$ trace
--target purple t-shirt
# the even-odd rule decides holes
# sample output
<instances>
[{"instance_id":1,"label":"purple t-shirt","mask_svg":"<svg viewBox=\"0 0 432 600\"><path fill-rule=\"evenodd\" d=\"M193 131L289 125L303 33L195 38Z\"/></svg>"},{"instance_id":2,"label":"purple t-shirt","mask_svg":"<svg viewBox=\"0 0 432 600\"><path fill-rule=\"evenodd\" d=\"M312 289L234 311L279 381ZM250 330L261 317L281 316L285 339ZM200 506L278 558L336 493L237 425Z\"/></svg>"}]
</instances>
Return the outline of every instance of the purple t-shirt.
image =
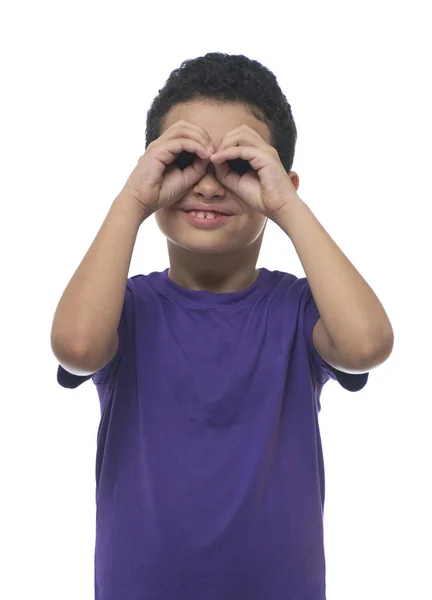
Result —
<instances>
[{"instance_id":1,"label":"purple t-shirt","mask_svg":"<svg viewBox=\"0 0 432 600\"><path fill-rule=\"evenodd\" d=\"M185 289L169 279L167 270L129 278L119 328L119 350L110 363L91 377L71 376L59 365L57 382L72 389L91 378L96 385L101 407L101 419L97 435L96 490L95 600L325 600L325 560L323 538L324 468L318 420L322 387L330 379L337 380L347 391L363 389L369 376L342 373L324 362L314 348L311 335L319 316L307 279L263 268L254 284L244 291L220 294Z\"/></svg>"}]
</instances>

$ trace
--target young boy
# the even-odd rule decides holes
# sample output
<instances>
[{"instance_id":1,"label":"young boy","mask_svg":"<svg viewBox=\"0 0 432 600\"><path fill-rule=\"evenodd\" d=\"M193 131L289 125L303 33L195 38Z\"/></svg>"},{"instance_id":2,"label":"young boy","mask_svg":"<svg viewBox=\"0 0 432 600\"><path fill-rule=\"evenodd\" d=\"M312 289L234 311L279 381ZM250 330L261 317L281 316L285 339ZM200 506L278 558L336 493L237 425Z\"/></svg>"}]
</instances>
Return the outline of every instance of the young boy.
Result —
<instances>
[{"instance_id":1,"label":"young boy","mask_svg":"<svg viewBox=\"0 0 432 600\"><path fill-rule=\"evenodd\" d=\"M325 600L325 562L323 537L324 469L318 419L322 386L332 378L349 391L359 391L366 385L369 371L386 360L393 346L393 331L379 300L296 194L300 179L291 169L297 133L289 106L273 74L258 63L241 56L214 54L187 62L171 76L148 112L147 148L109 212L95 240L68 285L57 307L51 337L53 350L59 362L58 383L73 389L92 377L100 398L101 418L97 439L96 488L95 599L102 600ZM152 213L168 242L169 270L127 277L138 228ZM268 217L282 227L296 247L308 278L256 267Z\"/></svg>"}]
</instances>

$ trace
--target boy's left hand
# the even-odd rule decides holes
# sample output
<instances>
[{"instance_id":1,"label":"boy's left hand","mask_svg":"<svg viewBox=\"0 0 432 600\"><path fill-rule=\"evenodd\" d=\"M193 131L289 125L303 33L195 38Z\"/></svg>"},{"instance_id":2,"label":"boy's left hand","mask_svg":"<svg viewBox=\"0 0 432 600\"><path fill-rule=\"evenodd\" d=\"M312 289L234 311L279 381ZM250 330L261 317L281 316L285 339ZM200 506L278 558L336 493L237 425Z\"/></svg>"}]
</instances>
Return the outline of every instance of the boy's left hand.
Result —
<instances>
[{"instance_id":1,"label":"boy's left hand","mask_svg":"<svg viewBox=\"0 0 432 600\"><path fill-rule=\"evenodd\" d=\"M247 125L243 125L228 133L222 140L217 153L211 156L210 160L215 167L216 177L221 183L238 196L251 207L273 220L282 208L288 204L294 198L298 198L297 192L287 172L282 164L277 150L264 141L258 133ZM253 170L241 175L231 170L226 160L242 159L249 162Z\"/></svg>"}]
</instances>

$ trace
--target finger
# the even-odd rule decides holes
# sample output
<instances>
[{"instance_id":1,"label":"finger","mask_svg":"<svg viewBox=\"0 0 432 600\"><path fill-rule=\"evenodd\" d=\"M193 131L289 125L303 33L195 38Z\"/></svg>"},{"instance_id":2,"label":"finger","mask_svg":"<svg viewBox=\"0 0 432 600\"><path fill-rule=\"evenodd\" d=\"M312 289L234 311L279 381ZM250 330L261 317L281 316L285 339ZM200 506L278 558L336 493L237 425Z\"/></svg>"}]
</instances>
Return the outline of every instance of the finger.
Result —
<instances>
[{"instance_id":1,"label":"finger","mask_svg":"<svg viewBox=\"0 0 432 600\"><path fill-rule=\"evenodd\" d=\"M228 132L224 138L229 136L236 135L243 133L249 134L262 140L261 136L259 135L257 131L250 127L245 124L242 125Z\"/></svg>"},{"instance_id":2,"label":"finger","mask_svg":"<svg viewBox=\"0 0 432 600\"><path fill-rule=\"evenodd\" d=\"M248 161L250 161L257 157L257 148L249 146L234 146L218 152L214 154L209 158L212 163L219 164L228 160L232 160L238 158Z\"/></svg>"},{"instance_id":3,"label":"finger","mask_svg":"<svg viewBox=\"0 0 432 600\"><path fill-rule=\"evenodd\" d=\"M261 137L257 135L253 135L250 131L242 130L232 132L225 137L222 141L218 149L218 153L230 147L235 146L241 145L246 146L253 146L258 147L264 149L267 145Z\"/></svg>"},{"instance_id":4,"label":"finger","mask_svg":"<svg viewBox=\"0 0 432 600\"><path fill-rule=\"evenodd\" d=\"M200 158L208 160L212 154L210 150L205 146L198 141L189 137L176 137L169 141L170 142L165 142L165 149L171 153L170 162L173 162L179 154L184 152L188 152L192 154L197 154Z\"/></svg>"},{"instance_id":5,"label":"finger","mask_svg":"<svg viewBox=\"0 0 432 600\"><path fill-rule=\"evenodd\" d=\"M202 128L183 120L177 122L167 129L160 138L171 139L182 137L188 137L199 142L214 153L215 149L209 134Z\"/></svg>"},{"instance_id":6,"label":"finger","mask_svg":"<svg viewBox=\"0 0 432 600\"><path fill-rule=\"evenodd\" d=\"M189 166L183 171L183 175L185 184L185 189L188 190L192 187L196 185L197 181L203 177L206 172L206 161L201 159L197 159L194 164Z\"/></svg>"}]
</instances>

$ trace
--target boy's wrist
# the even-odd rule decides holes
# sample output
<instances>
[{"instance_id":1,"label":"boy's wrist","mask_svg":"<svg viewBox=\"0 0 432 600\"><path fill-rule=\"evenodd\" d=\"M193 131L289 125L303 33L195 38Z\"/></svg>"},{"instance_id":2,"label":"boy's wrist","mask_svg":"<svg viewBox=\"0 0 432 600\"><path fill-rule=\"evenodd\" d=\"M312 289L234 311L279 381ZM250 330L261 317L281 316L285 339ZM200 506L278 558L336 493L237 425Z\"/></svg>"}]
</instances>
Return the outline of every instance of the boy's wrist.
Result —
<instances>
[{"instance_id":1,"label":"boy's wrist","mask_svg":"<svg viewBox=\"0 0 432 600\"><path fill-rule=\"evenodd\" d=\"M154 211L145 206L136 199L131 192L124 188L123 188L116 198L114 202L116 205L120 205L125 210L130 212L131 216L137 220L140 224L151 215Z\"/></svg>"}]
</instances>

